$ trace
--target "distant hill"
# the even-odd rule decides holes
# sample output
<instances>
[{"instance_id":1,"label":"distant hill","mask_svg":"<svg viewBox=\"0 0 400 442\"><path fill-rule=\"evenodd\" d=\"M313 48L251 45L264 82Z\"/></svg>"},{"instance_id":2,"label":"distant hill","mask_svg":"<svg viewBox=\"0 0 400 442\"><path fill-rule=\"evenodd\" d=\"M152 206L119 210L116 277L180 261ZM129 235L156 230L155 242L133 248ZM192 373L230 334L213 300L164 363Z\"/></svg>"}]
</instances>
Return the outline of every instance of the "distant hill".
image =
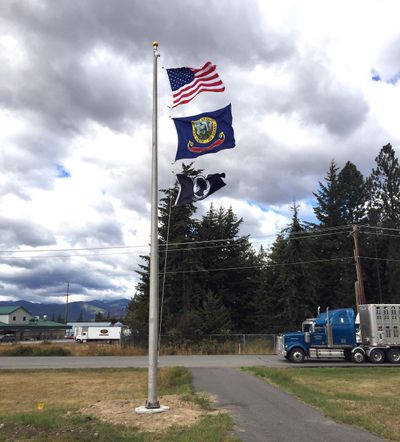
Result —
<instances>
[{"instance_id":1,"label":"distant hill","mask_svg":"<svg viewBox=\"0 0 400 442\"><path fill-rule=\"evenodd\" d=\"M95 319L96 313L101 313L105 318L109 317L118 319L122 319L125 317L127 306L130 300L126 299L116 299L108 301L96 300L82 302L70 302L68 305L68 322L76 321L80 318L85 321L90 321ZM49 320L56 320L61 317L64 321L66 314L66 304L50 303L34 303L23 300L16 301L0 301L0 306L11 305L23 306L31 315L42 317L46 315Z\"/></svg>"}]
</instances>

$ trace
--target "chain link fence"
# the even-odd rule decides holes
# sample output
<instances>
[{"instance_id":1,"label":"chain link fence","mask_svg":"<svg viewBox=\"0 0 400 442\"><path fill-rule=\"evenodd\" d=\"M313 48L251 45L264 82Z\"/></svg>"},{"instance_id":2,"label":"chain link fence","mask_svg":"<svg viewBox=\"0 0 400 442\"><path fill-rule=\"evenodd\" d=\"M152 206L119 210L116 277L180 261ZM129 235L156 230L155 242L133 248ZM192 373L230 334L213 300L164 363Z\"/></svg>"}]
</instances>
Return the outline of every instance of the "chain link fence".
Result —
<instances>
[{"instance_id":1,"label":"chain link fence","mask_svg":"<svg viewBox=\"0 0 400 442\"><path fill-rule=\"evenodd\" d=\"M160 354L166 355L191 354L274 354L276 345L276 334L221 334L199 335L184 335L171 333L161 335L159 343ZM135 347L139 349L147 350L148 344L148 335L130 334L132 335L122 337L121 344L124 347Z\"/></svg>"}]
</instances>

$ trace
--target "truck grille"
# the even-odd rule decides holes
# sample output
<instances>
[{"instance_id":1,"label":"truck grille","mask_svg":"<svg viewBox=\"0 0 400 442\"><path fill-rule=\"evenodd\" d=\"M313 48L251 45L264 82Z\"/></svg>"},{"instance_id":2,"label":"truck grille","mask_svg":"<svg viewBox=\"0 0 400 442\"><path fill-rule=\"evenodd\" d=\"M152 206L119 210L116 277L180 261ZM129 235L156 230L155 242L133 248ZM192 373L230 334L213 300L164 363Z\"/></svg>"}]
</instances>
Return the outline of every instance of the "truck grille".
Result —
<instances>
[{"instance_id":1,"label":"truck grille","mask_svg":"<svg viewBox=\"0 0 400 442\"><path fill-rule=\"evenodd\" d=\"M282 355L284 351L284 336L282 335L278 335L276 338L276 354L278 355Z\"/></svg>"}]
</instances>

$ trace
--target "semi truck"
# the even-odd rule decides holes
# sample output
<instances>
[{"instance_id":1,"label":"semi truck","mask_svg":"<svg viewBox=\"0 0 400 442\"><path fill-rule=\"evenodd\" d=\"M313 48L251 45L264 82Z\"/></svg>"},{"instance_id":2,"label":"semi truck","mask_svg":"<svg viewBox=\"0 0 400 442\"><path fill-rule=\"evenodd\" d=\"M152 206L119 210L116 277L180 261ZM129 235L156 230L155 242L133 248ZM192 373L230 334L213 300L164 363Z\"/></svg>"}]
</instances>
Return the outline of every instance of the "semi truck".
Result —
<instances>
[{"instance_id":1,"label":"semi truck","mask_svg":"<svg viewBox=\"0 0 400 442\"><path fill-rule=\"evenodd\" d=\"M83 326L77 328L77 332L75 336L75 341L78 343L85 343L89 341L109 341L110 343L120 341L121 335L121 331L122 327L118 326L101 327L97 326Z\"/></svg>"},{"instance_id":2,"label":"semi truck","mask_svg":"<svg viewBox=\"0 0 400 442\"><path fill-rule=\"evenodd\" d=\"M294 363L301 363L306 360L329 359L344 359L358 364L368 361L375 363L381 363L385 361L396 364L400 363L400 304L364 304L358 306L357 316L352 308L330 309L318 314L316 318L308 318L303 322L301 331L286 333L278 336L276 346L277 353Z\"/></svg>"}]
</instances>

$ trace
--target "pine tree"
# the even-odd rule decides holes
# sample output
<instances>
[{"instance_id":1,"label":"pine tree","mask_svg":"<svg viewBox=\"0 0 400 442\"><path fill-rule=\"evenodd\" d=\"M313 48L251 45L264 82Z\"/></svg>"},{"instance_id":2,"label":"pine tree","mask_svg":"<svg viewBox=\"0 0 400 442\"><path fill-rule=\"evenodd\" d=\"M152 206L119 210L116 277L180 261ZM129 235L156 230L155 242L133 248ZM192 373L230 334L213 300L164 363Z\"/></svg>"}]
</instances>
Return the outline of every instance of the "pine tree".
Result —
<instances>
[{"instance_id":1,"label":"pine tree","mask_svg":"<svg viewBox=\"0 0 400 442\"><path fill-rule=\"evenodd\" d=\"M367 195L364 177L354 164L348 161L338 175L337 184L338 197L340 209L340 224L358 224L364 221L366 217L366 209Z\"/></svg>"},{"instance_id":2,"label":"pine tree","mask_svg":"<svg viewBox=\"0 0 400 442\"><path fill-rule=\"evenodd\" d=\"M207 334L228 333L232 328L232 324L228 310L221 301L221 297L214 295L210 290L204 295L201 306L198 310L198 316L200 321L200 325L202 333Z\"/></svg>"},{"instance_id":3,"label":"pine tree","mask_svg":"<svg viewBox=\"0 0 400 442\"><path fill-rule=\"evenodd\" d=\"M240 226L243 221L236 216L231 208L226 210L222 206L217 210L211 205L209 210L199 223L198 230L198 239L202 242L207 241L208 245L198 250L198 260L206 271L202 273L199 282L203 295L209 291L219 295L224 306L228 309L232 323L234 332L247 332L254 331L254 299L258 281L257 276L260 271L260 261L252 247L247 236L239 236Z\"/></svg>"},{"instance_id":4,"label":"pine tree","mask_svg":"<svg viewBox=\"0 0 400 442\"><path fill-rule=\"evenodd\" d=\"M375 160L377 165L368 180L368 189L370 194L369 209L370 220L385 227L400 228L400 166L394 150L391 144L384 145Z\"/></svg>"},{"instance_id":5,"label":"pine tree","mask_svg":"<svg viewBox=\"0 0 400 442\"><path fill-rule=\"evenodd\" d=\"M198 292L192 282L190 271L196 269L195 255L192 251L196 237L197 223L193 218L196 208L193 204L178 207L174 206L178 192L178 183L171 188L162 190L163 195L159 207L159 282L160 306L162 305L162 314L160 318L163 331L175 328L186 333L191 320L187 319L199 304L196 294ZM148 329L149 280L149 256L141 256L142 261L137 272L140 278L135 295L128 305L125 323L138 332L146 333ZM201 171L192 168L192 164L188 165L182 164L182 173L189 175L198 175Z\"/></svg>"},{"instance_id":6,"label":"pine tree","mask_svg":"<svg viewBox=\"0 0 400 442\"><path fill-rule=\"evenodd\" d=\"M327 176L325 179L326 185L319 182L320 188L318 191L313 193L318 205L314 209L315 215L322 225L326 227L336 227L343 224L341 203L340 199L338 177L338 168L334 161L332 160Z\"/></svg>"},{"instance_id":7,"label":"pine tree","mask_svg":"<svg viewBox=\"0 0 400 442\"><path fill-rule=\"evenodd\" d=\"M394 149L390 144L384 145L375 159L376 165L367 181L367 186L370 196L368 204L368 218L369 224L386 229L400 229L400 166ZM400 292L398 288L400 283L400 238L396 236L396 230L375 230L370 233L370 238L367 244L367 255L381 260L375 263L373 260L363 261L363 267L366 271L367 301L372 302L377 300L377 292L384 302L400 302ZM379 277L371 278L371 274Z\"/></svg>"},{"instance_id":8,"label":"pine tree","mask_svg":"<svg viewBox=\"0 0 400 442\"><path fill-rule=\"evenodd\" d=\"M320 190L315 193L317 206L313 208L317 218L321 223L314 228L322 231L314 243L314 253L317 258L328 261L320 263L318 275L320 290L320 301L321 307L341 307L355 304L354 290L355 274L354 264L351 259L353 255L353 244L349 234L351 230L351 225L362 222L365 218L366 188L364 178L353 163L348 161L339 174L337 165L332 161L326 179L326 184L320 184Z\"/></svg>"},{"instance_id":9,"label":"pine tree","mask_svg":"<svg viewBox=\"0 0 400 442\"><path fill-rule=\"evenodd\" d=\"M314 314L318 305L318 281L316 277L316 266L312 263L315 259L310 241L307 237L308 228L298 219L298 206L294 203L292 207L293 214L291 223L277 238L272 247L267 265L269 282L273 288L275 299L273 306L275 313L275 323L281 327L298 327L305 317Z\"/></svg>"}]
</instances>

